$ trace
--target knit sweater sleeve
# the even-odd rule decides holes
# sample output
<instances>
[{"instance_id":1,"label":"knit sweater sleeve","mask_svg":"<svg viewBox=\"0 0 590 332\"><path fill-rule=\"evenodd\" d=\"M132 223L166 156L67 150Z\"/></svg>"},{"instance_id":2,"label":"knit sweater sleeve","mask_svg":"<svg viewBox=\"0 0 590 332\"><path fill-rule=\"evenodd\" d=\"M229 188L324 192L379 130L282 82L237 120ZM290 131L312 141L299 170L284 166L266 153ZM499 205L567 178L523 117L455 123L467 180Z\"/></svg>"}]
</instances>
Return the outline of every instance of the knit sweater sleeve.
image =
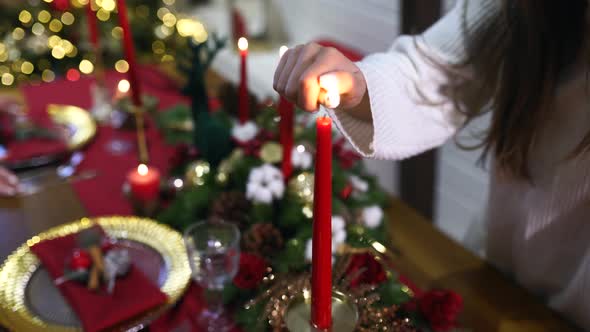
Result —
<instances>
[{"instance_id":1,"label":"knit sweater sleeve","mask_svg":"<svg viewBox=\"0 0 590 332\"><path fill-rule=\"evenodd\" d=\"M452 10L419 37L399 36L387 52L370 55L357 63L366 80L371 109L372 121L368 122L357 119L343 110L328 110L335 123L356 149L365 157L384 159L403 159L441 145L461 127L465 118L456 110L454 102L440 92L441 88L449 79L449 71L443 69L445 64L461 63L465 58L465 38L471 33L476 33L478 29L497 13L499 0L460 0Z\"/></svg>"}]
</instances>

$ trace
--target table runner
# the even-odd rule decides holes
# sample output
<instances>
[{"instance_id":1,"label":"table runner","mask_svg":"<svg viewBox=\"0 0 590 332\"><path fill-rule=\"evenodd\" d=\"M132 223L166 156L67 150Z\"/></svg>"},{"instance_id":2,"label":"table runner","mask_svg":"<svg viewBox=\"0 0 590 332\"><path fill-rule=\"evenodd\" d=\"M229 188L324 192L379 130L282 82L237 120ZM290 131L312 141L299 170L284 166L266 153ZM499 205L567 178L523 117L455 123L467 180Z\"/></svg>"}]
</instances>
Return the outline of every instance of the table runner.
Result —
<instances>
[{"instance_id":1,"label":"table runner","mask_svg":"<svg viewBox=\"0 0 590 332\"><path fill-rule=\"evenodd\" d=\"M90 170L99 172L95 178L79 182L73 185L75 191L86 209L89 216L112 215L132 215L132 207L122 193L122 186L127 172L138 165L137 153L135 147L129 153L121 155L113 155L109 153L106 147L109 141L114 137L135 143L135 132L131 130L115 130L108 126L99 126L96 137L85 149L85 158L78 168L78 172ZM33 118L46 117L46 106L51 103L60 104L69 104L89 109L92 103L90 89L93 79L86 77L75 82L59 79L51 83L24 86L22 89L29 112ZM142 66L139 73L142 78L142 92L159 98L159 109L161 110L179 103L188 103L188 99L180 94L178 86L164 74L152 67ZM175 148L165 143L162 136L155 127L152 121L146 120L147 128L146 132L150 154L150 165L159 168L162 174L168 174L170 166L169 160L174 156ZM116 85L126 75L111 71L106 74L106 83L110 91L115 91Z\"/></svg>"}]
</instances>

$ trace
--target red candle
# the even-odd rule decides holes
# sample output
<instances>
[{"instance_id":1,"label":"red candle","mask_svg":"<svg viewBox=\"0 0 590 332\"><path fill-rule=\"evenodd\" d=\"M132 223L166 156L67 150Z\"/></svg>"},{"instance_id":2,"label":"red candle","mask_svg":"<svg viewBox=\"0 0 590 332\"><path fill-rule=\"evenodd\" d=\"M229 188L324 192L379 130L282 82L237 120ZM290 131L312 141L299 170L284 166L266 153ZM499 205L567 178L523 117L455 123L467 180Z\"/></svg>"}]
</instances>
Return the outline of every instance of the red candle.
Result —
<instances>
[{"instance_id":1,"label":"red candle","mask_svg":"<svg viewBox=\"0 0 590 332\"><path fill-rule=\"evenodd\" d=\"M143 201L152 201L158 197L160 186L160 172L156 169L148 166L144 164L140 164L137 168L130 171L127 175L127 182L129 183L132 195L137 199Z\"/></svg>"},{"instance_id":2,"label":"red candle","mask_svg":"<svg viewBox=\"0 0 590 332\"><path fill-rule=\"evenodd\" d=\"M331 128L332 120L328 117L319 117L316 122L317 132L317 138L314 191L314 213L312 247L312 277L311 322L314 327L320 329L329 329L332 324L331 310L332 294L332 250L331 246L332 188L332 132Z\"/></svg>"},{"instance_id":3,"label":"red candle","mask_svg":"<svg viewBox=\"0 0 590 332\"><path fill-rule=\"evenodd\" d=\"M241 66L240 70L239 97L239 119L241 123L247 122L249 118L249 98L248 94L247 73L247 64L248 46L248 42L246 38L242 37L238 41L238 47L240 51Z\"/></svg>"},{"instance_id":4,"label":"red candle","mask_svg":"<svg viewBox=\"0 0 590 332\"><path fill-rule=\"evenodd\" d=\"M132 100L135 106L141 106L141 92L137 72L137 66L134 45L127 15L127 10L125 0L117 0L117 4L119 16L119 22L123 32L123 45L125 54L125 58L129 65L128 72L128 77L131 87Z\"/></svg>"},{"instance_id":5,"label":"red candle","mask_svg":"<svg viewBox=\"0 0 590 332\"><path fill-rule=\"evenodd\" d=\"M98 24L96 15L92 8L92 4L93 0L90 0L86 8L87 17L88 23L89 35L89 39L92 44L92 45L97 52L99 49L99 41Z\"/></svg>"},{"instance_id":6,"label":"red candle","mask_svg":"<svg viewBox=\"0 0 590 332\"><path fill-rule=\"evenodd\" d=\"M294 121L294 105L285 99L281 97L279 103L279 113L281 118L279 127L280 133L280 142L283 148L282 171L285 180L286 182L291 175L293 170L292 159L291 161L294 138L293 139Z\"/></svg>"}]
</instances>

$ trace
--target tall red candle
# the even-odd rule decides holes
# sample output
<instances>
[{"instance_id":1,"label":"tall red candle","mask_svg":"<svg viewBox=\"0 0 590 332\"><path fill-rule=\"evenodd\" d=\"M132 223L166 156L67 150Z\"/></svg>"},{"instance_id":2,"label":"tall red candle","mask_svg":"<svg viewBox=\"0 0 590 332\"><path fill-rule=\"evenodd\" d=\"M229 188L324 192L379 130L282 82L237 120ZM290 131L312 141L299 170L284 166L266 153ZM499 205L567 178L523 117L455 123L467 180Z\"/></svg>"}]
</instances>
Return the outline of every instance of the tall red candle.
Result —
<instances>
[{"instance_id":1,"label":"tall red candle","mask_svg":"<svg viewBox=\"0 0 590 332\"><path fill-rule=\"evenodd\" d=\"M247 71L247 64L248 46L248 42L246 38L242 37L238 41L238 46L240 53L241 66L240 69L239 97L239 119L241 123L247 122L249 118L249 98L248 94Z\"/></svg>"},{"instance_id":2,"label":"tall red candle","mask_svg":"<svg viewBox=\"0 0 590 332\"><path fill-rule=\"evenodd\" d=\"M312 267L311 322L313 326L319 329L329 329L332 324L331 310L332 294L332 250L331 246L332 240L331 224L332 210L332 132L331 128L332 120L328 117L319 117L316 122L317 132L314 196L314 213L312 247Z\"/></svg>"},{"instance_id":3,"label":"tall red candle","mask_svg":"<svg viewBox=\"0 0 590 332\"><path fill-rule=\"evenodd\" d=\"M282 171L285 180L287 182L293 171L292 160L292 154L294 138L293 139L294 121L294 105L282 97L281 96L279 103L280 125L279 124L280 136L280 142L283 148Z\"/></svg>"},{"instance_id":4,"label":"tall red candle","mask_svg":"<svg viewBox=\"0 0 590 332\"><path fill-rule=\"evenodd\" d=\"M88 23L89 35L89 39L94 49L97 51L99 50L99 39L98 24L96 15L92 8L92 4L93 0L90 0L86 8L87 19Z\"/></svg>"},{"instance_id":5,"label":"tall red candle","mask_svg":"<svg viewBox=\"0 0 590 332\"><path fill-rule=\"evenodd\" d=\"M117 4L119 16L119 22L123 32L123 45L125 54L125 58L129 65L128 72L128 77L131 87L132 100L135 106L141 106L141 91L137 74L137 65L131 30L129 24L125 0L117 0Z\"/></svg>"}]
</instances>

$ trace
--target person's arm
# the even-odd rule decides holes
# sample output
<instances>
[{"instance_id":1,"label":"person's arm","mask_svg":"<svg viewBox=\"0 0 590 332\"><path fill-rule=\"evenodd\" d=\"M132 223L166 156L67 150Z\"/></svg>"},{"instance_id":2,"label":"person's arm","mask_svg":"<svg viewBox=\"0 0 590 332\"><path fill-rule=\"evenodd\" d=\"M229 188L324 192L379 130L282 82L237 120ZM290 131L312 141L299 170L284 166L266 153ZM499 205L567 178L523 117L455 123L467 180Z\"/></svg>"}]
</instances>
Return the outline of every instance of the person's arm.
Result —
<instances>
[{"instance_id":1,"label":"person's arm","mask_svg":"<svg viewBox=\"0 0 590 332\"><path fill-rule=\"evenodd\" d=\"M321 78L326 75L335 75L338 79L341 96L341 106L334 110L328 110L338 127L363 156L387 159L403 159L443 144L462 125L464 118L455 108L453 101L441 93L441 87L449 81L449 71L443 69L445 64L455 64L463 61L465 57L464 37L469 33L474 33L494 15L499 6L498 0L460 0L454 9L421 35L416 37L400 36L387 52L370 55L358 63L351 62L336 50L311 44L289 50L283 57L275 74L274 89L303 109L314 112L323 100Z\"/></svg>"}]
</instances>

